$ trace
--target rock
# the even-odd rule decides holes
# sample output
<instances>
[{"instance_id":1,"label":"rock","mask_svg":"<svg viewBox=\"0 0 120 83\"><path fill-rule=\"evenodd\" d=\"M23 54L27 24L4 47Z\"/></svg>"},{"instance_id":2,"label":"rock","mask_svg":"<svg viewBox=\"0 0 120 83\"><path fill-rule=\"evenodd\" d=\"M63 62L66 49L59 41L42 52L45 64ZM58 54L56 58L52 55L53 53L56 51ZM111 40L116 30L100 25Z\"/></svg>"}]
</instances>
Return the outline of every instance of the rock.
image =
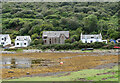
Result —
<instances>
[{"instance_id":1,"label":"rock","mask_svg":"<svg viewBox=\"0 0 120 83\"><path fill-rule=\"evenodd\" d=\"M27 71L26 75L30 75L29 71L28 73Z\"/></svg>"},{"instance_id":2,"label":"rock","mask_svg":"<svg viewBox=\"0 0 120 83\"><path fill-rule=\"evenodd\" d=\"M11 79L14 79L16 77L11 77Z\"/></svg>"},{"instance_id":3,"label":"rock","mask_svg":"<svg viewBox=\"0 0 120 83\"><path fill-rule=\"evenodd\" d=\"M8 73L14 73L14 71L8 71Z\"/></svg>"}]
</instances>

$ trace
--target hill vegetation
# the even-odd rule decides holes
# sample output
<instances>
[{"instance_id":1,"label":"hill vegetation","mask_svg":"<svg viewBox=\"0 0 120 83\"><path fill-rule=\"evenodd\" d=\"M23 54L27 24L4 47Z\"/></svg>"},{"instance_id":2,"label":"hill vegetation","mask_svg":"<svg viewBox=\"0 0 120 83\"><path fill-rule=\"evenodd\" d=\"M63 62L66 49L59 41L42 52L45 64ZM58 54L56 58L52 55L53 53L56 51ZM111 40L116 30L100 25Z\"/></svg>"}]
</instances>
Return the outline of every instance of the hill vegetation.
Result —
<instances>
[{"instance_id":1,"label":"hill vegetation","mask_svg":"<svg viewBox=\"0 0 120 83\"><path fill-rule=\"evenodd\" d=\"M103 36L104 39L116 39L120 38L120 19L119 21L120 10L119 3L117 2L107 2L103 3L97 2L55 2L57 3L41 2L37 3L37 2L32 3L22 2L4 2L3 5L2 15L3 21L3 33L8 34L10 34L12 41L14 42L15 37L18 35L30 35L32 39L32 44L38 45L43 43L42 40L42 32L45 31L70 31L70 40L67 41L69 41L74 40L79 42L81 32L85 34L97 34L101 32Z\"/></svg>"}]
</instances>

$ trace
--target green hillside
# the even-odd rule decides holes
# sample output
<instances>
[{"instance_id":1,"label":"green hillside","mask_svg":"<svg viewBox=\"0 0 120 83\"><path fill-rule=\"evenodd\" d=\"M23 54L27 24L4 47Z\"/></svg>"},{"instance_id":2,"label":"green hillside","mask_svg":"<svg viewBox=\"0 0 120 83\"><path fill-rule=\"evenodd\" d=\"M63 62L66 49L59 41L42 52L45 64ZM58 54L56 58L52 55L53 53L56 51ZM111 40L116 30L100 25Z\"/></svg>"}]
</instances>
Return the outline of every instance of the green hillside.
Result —
<instances>
[{"instance_id":1,"label":"green hillside","mask_svg":"<svg viewBox=\"0 0 120 83\"><path fill-rule=\"evenodd\" d=\"M120 31L118 21L120 13L119 3L117 2L93 2L50 2L52 3L44 2L36 2L32 3L22 2L4 2L3 5L2 15L3 21L3 33L8 34L10 34L12 40L13 38L14 40L17 35L30 35L32 39L34 44L38 45L43 43L41 38L43 30L44 31L70 31L70 37L71 41L73 38L75 41L79 41L80 39L80 34L81 32L85 34L97 34L101 32L103 36L104 39L116 39L120 38Z\"/></svg>"}]
</instances>

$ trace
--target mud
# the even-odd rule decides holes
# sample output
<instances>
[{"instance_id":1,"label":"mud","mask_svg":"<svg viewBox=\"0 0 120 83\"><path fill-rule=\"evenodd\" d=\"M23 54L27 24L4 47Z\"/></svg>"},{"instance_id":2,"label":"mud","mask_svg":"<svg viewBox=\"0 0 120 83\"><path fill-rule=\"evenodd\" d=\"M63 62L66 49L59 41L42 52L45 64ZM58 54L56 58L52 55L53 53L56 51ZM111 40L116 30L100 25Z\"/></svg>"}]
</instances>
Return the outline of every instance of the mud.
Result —
<instances>
[{"instance_id":1,"label":"mud","mask_svg":"<svg viewBox=\"0 0 120 83\"><path fill-rule=\"evenodd\" d=\"M39 59L48 60L53 61L53 65L52 66L48 66L44 67L43 66L39 66L32 68L17 68L9 69L3 68L2 71L2 75L3 79L8 79L24 77L28 76L32 77L33 76L42 76L57 75L61 73L71 72L78 71L84 69L89 69L93 68L97 69L113 66L117 64L118 60L118 55L111 55L107 54L105 55L101 55L97 53L20 53L16 54L3 54L4 57L11 57L9 56L13 57L22 58ZM59 62L61 62L62 60L63 64L64 65L60 65ZM7 73L10 71L14 71L14 73ZM27 74L28 72L29 74L29 75ZM103 65L105 66L100 66ZM107 65L108 64L110 65Z\"/></svg>"}]
</instances>

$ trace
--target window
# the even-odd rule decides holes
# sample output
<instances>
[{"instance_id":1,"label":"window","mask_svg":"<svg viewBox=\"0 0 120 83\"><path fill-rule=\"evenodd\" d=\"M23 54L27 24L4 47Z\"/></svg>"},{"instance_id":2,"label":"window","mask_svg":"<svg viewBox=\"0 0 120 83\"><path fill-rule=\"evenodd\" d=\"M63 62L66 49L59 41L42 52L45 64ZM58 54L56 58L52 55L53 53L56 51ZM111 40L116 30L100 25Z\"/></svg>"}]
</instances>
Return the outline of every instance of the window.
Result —
<instances>
[{"instance_id":1,"label":"window","mask_svg":"<svg viewBox=\"0 0 120 83\"><path fill-rule=\"evenodd\" d=\"M55 39L55 44L56 42L56 37Z\"/></svg>"},{"instance_id":2,"label":"window","mask_svg":"<svg viewBox=\"0 0 120 83\"><path fill-rule=\"evenodd\" d=\"M2 46L4 43L5 42L1 42Z\"/></svg>"},{"instance_id":3,"label":"window","mask_svg":"<svg viewBox=\"0 0 120 83\"><path fill-rule=\"evenodd\" d=\"M23 44L26 45L26 43Z\"/></svg>"},{"instance_id":4,"label":"window","mask_svg":"<svg viewBox=\"0 0 120 83\"><path fill-rule=\"evenodd\" d=\"M5 42L7 40L6 36L5 38Z\"/></svg>"},{"instance_id":5,"label":"window","mask_svg":"<svg viewBox=\"0 0 120 83\"><path fill-rule=\"evenodd\" d=\"M19 45L19 43L16 44Z\"/></svg>"},{"instance_id":6,"label":"window","mask_svg":"<svg viewBox=\"0 0 120 83\"><path fill-rule=\"evenodd\" d=\"M84 42L87 43L87 41Z\"/></svg>"},{"instance_id":7,"label":"window","mask_svg":"<svg viewBox=\"0 0 120 83\"><path fill-rule=\"evenodd\" d=\"M50 42L50 45L52 43L51 38L49 42Z\"/></svg>"},{"instance_id":8,"label":"window","mask_svg":"<svg viewBox=\"0 0 120 83\"><path fill-rule=\"evenodd\" d=\"M93 38L95 37L90 37Z\"/></svg>"},{"instance_id":9,"label":"window","mask_svg":"<svg viewBox=\"0 0 120 83\"><path fill-rule=\"evenodd\" d=\"M1 39L4 40L4 38Z\"/></svg>"},{"instance_id":10,"label":"window","mask_svg":"<svg viewBox=\"0 0 120 83\"><path fill-rule=\"evenodd\" d=\"M64 39L64 36L61 37Z\"/></svg>"},{"instance_id":11,"label":"window","mask_svg":"<svg viewBox=\"0 0 120 83\"><path fill-rule=\"evenodd\" d=\"M45 39L47 39L46 35L44 38Z\"/></svg>"},{"instance_id":12,"label":"window","mask_svg":"<svg viewBox=\"0 0 120 83\"><path fill-rule=\"evenodd\" d=\"M92 40L91 43L93 42Z\"/></svg>"},{"instance_id":13,"label":"window","mask_svg":"<svg viewBox=\"0 0 120 83\"><path fill-rule=\"evenodd\" d=\"M43 42L46 43L46 40Z\"/></svg>"}]
</instances>

